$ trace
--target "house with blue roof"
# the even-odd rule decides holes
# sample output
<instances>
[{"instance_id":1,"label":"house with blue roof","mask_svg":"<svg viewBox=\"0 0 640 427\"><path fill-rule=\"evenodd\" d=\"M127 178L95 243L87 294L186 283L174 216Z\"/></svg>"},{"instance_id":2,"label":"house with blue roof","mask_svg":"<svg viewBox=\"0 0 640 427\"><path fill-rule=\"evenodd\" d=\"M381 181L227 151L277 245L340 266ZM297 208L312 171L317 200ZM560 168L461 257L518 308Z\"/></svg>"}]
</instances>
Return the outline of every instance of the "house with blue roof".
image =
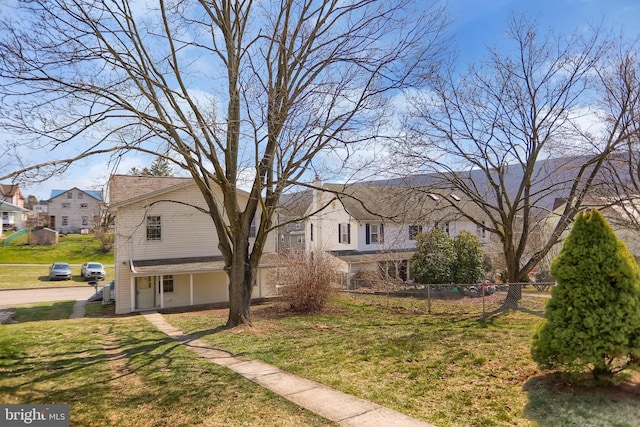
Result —
<instances>
[{"instance_id":1,"label":"house with blue roof","mask_svg":"<svg viewBox=\"0 0 640 427\"><path fill-rule=\"evenodd\" d=\"M68 190L52 190L50 198L47 202L47 210L49 217L49 228L65 234L74 233L91 232L99 223L101 215L105 208L102 191L88 190L82 190L75 187Z\"/></svg>"}]
</instances>

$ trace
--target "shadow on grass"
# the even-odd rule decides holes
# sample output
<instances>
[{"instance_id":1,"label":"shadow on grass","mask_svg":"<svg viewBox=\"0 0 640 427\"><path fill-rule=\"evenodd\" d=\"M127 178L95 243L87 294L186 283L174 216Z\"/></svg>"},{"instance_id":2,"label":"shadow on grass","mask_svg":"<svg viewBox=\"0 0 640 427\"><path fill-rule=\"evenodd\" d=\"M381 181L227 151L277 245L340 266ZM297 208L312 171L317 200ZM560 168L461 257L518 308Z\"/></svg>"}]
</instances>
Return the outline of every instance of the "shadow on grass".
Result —
<instances>
[{"instance_id":1,"label":"shadow on grass","mask_svg":"<svg viewBox=\"0 0 640 427\"><path fill-rule=\"evenodd\" d=\"M163 365L170 366L180 363L180 356L174 352L181 345L159 332L155 331L144 337L132 334L121 336L117 344L120 350L116 357L127 360L129 369L114 374L108 364L113 356L106 354L100 339L74 346L77 350L67 350L36 357L25 354L4 364L4 368L21 381L14 381L10 384L0 384L0 396L20 396L21 403L62 402L90 407L94 416L107 411L109 404L106 397L110 395L113 382L146 369L161 361ZM140 390L140 392L129 394L127 401L129 407L146 404L158 397L147 390ZM48 390L42 390L38 385L49 384ZM96 410L102 406L104 411Z\"/></svg>"},{"instance_id":2,"label":"shadow on grass","mask_svg":"<svg viewBox=\"0 0 640 427\"><path fill-rule=\"evenodd\" d=\"M71 314L72 314L75 301L65 301L63 302L57 302L49 304L26 307L19 307L15 309L15 314L13 320L17 323L36 322L40 321L68 319Z\"/></svg>"},{"instance_id":3,"label":"shadow on grass","mask_svg":"<svg viewBox=\"0 0 640 427\"><path fill-rule=\"evenodd\" d=\"M522 388L528 395L528 401L524 409L524 413L527 418L534 421L540 426L577 426L586 425L609 426L637 426L640 412L640 382L625 381L618 385L592 386L574 384L562 379L559 374L548 374L530 378ZM589 383L586 378L582 384Z\"/></svg>"},{"instance_id":4,"label":"shadow on grass","mask_svg":"<svg viewBox=\"0 0 640 427\"><path fill-rule=\"evenodd\" d=\"M520 312L526 314L536 316L541 318L545 318L545 312L542 310L532 310L524 307L512 308L504 307L500 307L495 310L486 313L484 319L488 319L501 317L510 313L516 312Z\"/></svg>"}]
</instances>

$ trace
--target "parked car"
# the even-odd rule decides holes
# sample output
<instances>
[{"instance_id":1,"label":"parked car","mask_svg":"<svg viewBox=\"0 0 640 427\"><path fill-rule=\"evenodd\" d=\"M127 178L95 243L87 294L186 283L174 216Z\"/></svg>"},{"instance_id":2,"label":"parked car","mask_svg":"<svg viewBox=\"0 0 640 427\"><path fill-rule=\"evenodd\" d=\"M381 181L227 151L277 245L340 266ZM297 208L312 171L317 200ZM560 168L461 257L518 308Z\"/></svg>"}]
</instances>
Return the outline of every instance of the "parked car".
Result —
<instances>
[{"instance_id":1,"label":"parked car","mask_svg":"<svg viewBox=\"0 0 640 427\"><path fill-rule=\"evenodd\" d=\"M72 275L70 265L65 262L55 262L50 266L49 273L49 280L70 280Z\"/></svg>"},{"instance_id":2,"label":"parked car","mask_svg":"<svg viewBox=\"0 0 640 427\"><path fill-rule=\"evenodd\" d=\"M106 275L104 267L101 263L93 262L86 262L81 267L81 275L84 280L88 280L95 281L104 280Z\"/></svg>"}]
</instances>

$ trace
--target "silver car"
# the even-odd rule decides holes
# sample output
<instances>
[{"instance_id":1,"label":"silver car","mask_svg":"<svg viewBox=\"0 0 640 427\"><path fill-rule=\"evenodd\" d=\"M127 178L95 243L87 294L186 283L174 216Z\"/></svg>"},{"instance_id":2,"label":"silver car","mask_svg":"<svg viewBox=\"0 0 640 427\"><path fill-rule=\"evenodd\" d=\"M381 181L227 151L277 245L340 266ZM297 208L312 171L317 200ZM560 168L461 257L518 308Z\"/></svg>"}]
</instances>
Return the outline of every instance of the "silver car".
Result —
<instances>
[{"instance_id":1,"label":"silver car","mask_svg":"<svg viewBox=\"0 0 640 427\"><path fill-rule=\"evenodd\" d=\"M104 280L106 275L105 270L102 264L97 262L86 262L81 267L81 275L84 280L88 280L95 281Z\"/></svg>"},{"instance_id":2,"label":"silver car","mask_svg":"<svg viewBox=\"0 0 640 427\"><path fill-rule=\"evenodd\" d=\"M49 280L70 280L72 275L70 265L64 262L55 262L50 266L49 273Z\"/></svg>"}]
</instances>

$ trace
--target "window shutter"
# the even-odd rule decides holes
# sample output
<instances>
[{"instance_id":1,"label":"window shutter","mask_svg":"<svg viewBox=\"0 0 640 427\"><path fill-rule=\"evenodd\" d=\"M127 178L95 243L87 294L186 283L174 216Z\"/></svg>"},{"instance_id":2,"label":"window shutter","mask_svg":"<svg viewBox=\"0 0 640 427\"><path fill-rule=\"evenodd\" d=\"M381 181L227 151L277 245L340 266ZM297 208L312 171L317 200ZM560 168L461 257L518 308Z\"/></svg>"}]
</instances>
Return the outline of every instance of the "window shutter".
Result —
<instances>
[{"instance_id":1,"label":"window shutter","mask_svg":"<svg viewBox=\"0 0 640 427\"><path fill-rule=\"evenodd\" d=\"M365 227L366 243L367 245L370 244L370 225L368 224L366 224Z\"/></svg>"},{"instance_id":2,"label":"window shutter","mask_svg":"<svg viewBox=\"0 0 640 427\"><path fill-rule=\"evenodd\" d=\"M347 242L348 244L352 243L350 241L350 224L347 224Z\"/></svg>"},{"instance_id":3,"label":"window shutter","mask_svg":"<svg viewBox=\"0 0 640 427\"><path fill-rule=\"evenodd\" d=\"M341 243L342 243L341 238L341 225L343 225L339 223L338 226L338 242Z\"/></svg>"},{"instance_id":4,"label":"window shutter","mask_svg":"<svg viewBox=\"0 0 640 427\"><path fill-rule=\"evenodd\" d=\"M379 243L384 243L384 224L380 224L379 229Z\"/></svg>"}]
</instances>

